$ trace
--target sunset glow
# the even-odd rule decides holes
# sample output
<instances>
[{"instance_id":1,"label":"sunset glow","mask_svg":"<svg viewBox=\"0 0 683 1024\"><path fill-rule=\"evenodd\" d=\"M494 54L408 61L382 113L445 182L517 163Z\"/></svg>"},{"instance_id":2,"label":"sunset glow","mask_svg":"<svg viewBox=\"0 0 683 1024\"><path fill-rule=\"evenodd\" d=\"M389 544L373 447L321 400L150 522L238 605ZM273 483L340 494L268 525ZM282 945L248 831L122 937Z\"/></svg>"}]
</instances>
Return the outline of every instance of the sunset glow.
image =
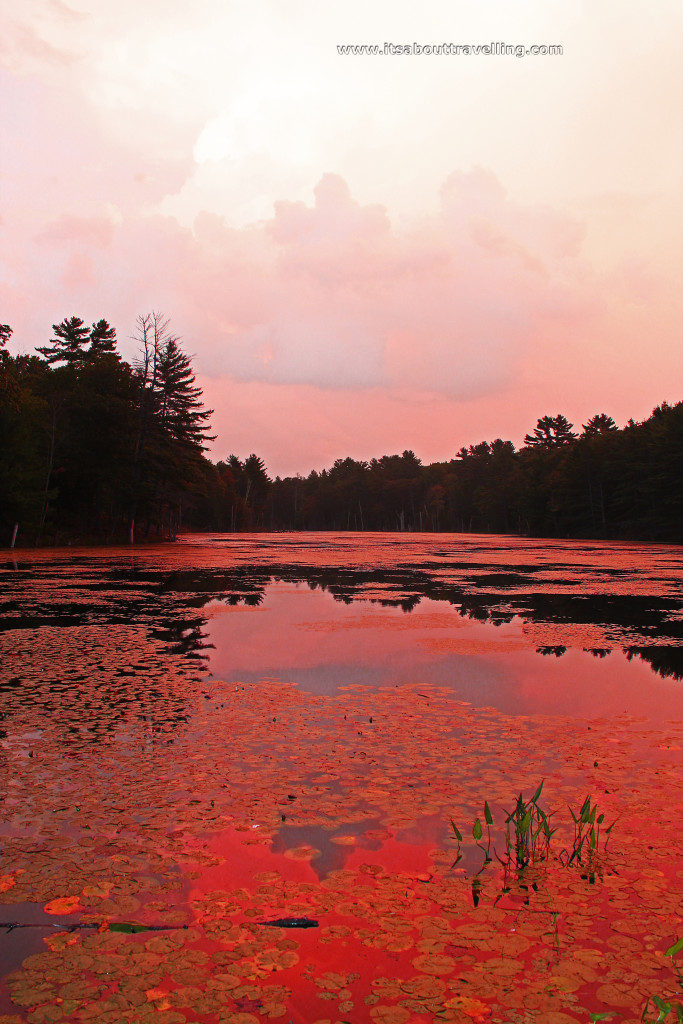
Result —
<instances>
[{"instance_id":1,"label":"sunset glow","mask_svg":"<svg viewBox=\"0 0 683 1024\"><path fill-rule=\"evenodd\" d=\"M347 455L362 459L411 447L424 462L452 458L460 446L500 436L518 443L540 415L562 412L575 424L603 410L622 426L628 417L644 418L658 402L679 400L683 368L681 62L682 7L666 0L649 11L632 1L520 0L514 4L348 2L334 8L304 0L242 4L197 1L27 0L0 15L0 90L5 143L0 174L0 322L13 326L12 352L29 352L48 341L52 324L76 314L89 323L104 316L116 327L123 356L133 358L135 317L162 309L190 352L212 419L215 458L258 451L272 474L306 473ZM338 45L397 43L562 45L562 55L340 55Z\"/></svg>"}]
</instances>

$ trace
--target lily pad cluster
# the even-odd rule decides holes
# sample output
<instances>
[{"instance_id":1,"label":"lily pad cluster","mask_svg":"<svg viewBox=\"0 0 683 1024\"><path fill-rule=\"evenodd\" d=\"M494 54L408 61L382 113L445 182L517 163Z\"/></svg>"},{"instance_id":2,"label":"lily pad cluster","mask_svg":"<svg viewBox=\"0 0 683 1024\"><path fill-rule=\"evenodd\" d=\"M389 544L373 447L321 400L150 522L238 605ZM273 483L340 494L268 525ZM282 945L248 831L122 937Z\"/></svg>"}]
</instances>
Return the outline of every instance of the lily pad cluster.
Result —
<instances>
[{"instance_id":1,"label":"lily pad cluster","mask_svg":"<svg viewBox=\"0 0 683 1024\"><path fill-rule=\"evenodd\" d=\"M3 690L0 793L0 921L36 923L34 951L0 983L0 1024L147 1021L162 1024L252 1024L271 1019L300 1024L426 1024L433 1021L570 1024L609 1014L617 1021L635 1022L652 996L673 1005L678 980L666 951L683 931L683 869L678 852L683 826L683 721L660 728L628 715L598 719L510 715L464 703L416 669L414 685L349 686L341 674L334 695L312 695L274 677L252 682L211 678L186 650L169 654L169 638L135 621L21 625L0 639L0 651L16 683ZM458 849L450 822L473 822L488 808L479 831L505 819L518 793L534 793L541 778L556 849L571 849L576 836L568 808L580 809L588 792L607 823L619 819L608 844L591 859L522 858L506 873L494 860L480 876L481 850ZM0 938L6 945L29 933L18 929ZM317 927L284 927L291 922L317 922Z\"/></svg>"}]
</instances>

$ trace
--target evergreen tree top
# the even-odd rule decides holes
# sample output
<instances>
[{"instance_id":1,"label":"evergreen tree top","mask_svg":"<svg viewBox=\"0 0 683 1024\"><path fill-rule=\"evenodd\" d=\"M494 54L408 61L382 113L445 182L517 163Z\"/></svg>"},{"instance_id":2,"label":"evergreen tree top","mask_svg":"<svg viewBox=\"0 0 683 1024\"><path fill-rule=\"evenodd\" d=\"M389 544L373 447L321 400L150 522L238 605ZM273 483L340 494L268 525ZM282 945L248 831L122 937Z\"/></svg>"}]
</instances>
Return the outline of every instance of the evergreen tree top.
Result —
<instances>
[{"instance_id":1,"label":"evergreen tree top","mask_svg":"<svg viewBox=\"0 0 683 1024\"><path fill-rule=\"evenodd\" d=\"M40 353L49 365L63 363L69 366L76 366L83 363L87 360L103 354L116 354L116 330L103 318L89 328L80 317L70 316L57 324L53 324L54 336L48 345L36 347L36 351Z\"/></svg>"},{"instance_id":2,"label":"evergreen tree top","mask_svg":"<svg viewBox=\"0 0 683 1024\"><path fill-rule=\"evenodd\" d=\"M539 447L554 448L573 442L577 436L572 430L573 424L569 422L564 415L559 414L555 416L546 416L539 418L532 434L526 434L524 440L526 447Z\"/></svg>"}]
</instances>

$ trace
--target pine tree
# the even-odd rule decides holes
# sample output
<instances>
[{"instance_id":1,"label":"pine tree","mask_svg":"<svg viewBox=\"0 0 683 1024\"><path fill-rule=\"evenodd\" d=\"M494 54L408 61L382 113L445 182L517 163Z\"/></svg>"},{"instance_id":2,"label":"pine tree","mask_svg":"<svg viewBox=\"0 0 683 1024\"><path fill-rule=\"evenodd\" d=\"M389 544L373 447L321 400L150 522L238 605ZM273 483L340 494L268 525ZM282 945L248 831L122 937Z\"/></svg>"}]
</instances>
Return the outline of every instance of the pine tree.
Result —
<instances>
[{"instance_id":1,"label":"pine tree","mask_svg":"<svg viewBox=\"0 0 683 1024\"><path fill-rule=\"evenodd\" d=\"M116 354L116 330L104 319L100 319L97 323L93 323L89 336L90 344L87 354L89 358L95 358L101 355L108 354Z\"/></svg>"},{"instance_id":2,"label":"pine tree","mask_svg":"<svg viewBox=\"0 0 683 1024\"><path fill-rule=\"evenodd\" d=\"M590 418L586 424L583 424L583 437L589 437L616 431L618 428L613 418L605 413L597 414Z\"/></svg>"},{"instance_id":3,"label":"pine tree","mask_svg":"<svg viewBox=\"0 0 683 1024\"><path fill-rule=\"evenodd\" d=\"M527 447L536 447L555 448L573 442L576 438L576 434L572 432L572 425L562 413L554 417L546 416L539 418L532 434L526 434L524 440Z\"/></svg>"},{"instance_id":4,"label":"pine tree","mask_svg":"<svg viewBox=\"0 0 683 1024\"><path fill-rule=\"evenodd\" d=\"M140 353L134 370L139 388L138 427L134 449L129 524L129 538L133 542L136 516L141 512L168 527L169 536L173 536L180 524L183 506L201 474L202 452L211 438L207 421L213 411L203 409L201 388L196 386L190 358L181 350L179 338L170 331L170 321L159 312L137 317Z\"/></svg>"},{"instance_id":5,"label":"pine tree","mask_svg":"<svg viewBox=\"0 0 683 1024\"><path fill-rule=\"evenodd\" d=\"M64 363L68 365L75 365L83 361L85 357L85 347L90 339L90 332L81 318L74 316L64 319L61 323L52 325L55 335L47 346L37 347L36 351L43 355L48 364Z\"/></svg>"},{"instance_id":6,"label":"pine tree","mask_svg":"<svg viewBox=\"0 0 683 1024\"><path fill-rule=\"evenodd\" d=\"M179 338L170 335L159 355L156 379L159 407L159 422L164 433L173 440L203 450L206 446L205 442L214 438L207 435L209 428L207 421L214 410L204 410L201 399L203 393L200 387L196 386L190 358L180 349Z\"/></svg>"},{"instance_id":7,"label":"pine tree","mask_svg":"<svg viewBox=\"0 0 683 1024\"><path fill-rule=\"evenodd\" d=\"M4 392L7 386L6 379L11 358L5 347L13 332L10 325L0 324L0 392Z\"/></svg>"}]
</instances>

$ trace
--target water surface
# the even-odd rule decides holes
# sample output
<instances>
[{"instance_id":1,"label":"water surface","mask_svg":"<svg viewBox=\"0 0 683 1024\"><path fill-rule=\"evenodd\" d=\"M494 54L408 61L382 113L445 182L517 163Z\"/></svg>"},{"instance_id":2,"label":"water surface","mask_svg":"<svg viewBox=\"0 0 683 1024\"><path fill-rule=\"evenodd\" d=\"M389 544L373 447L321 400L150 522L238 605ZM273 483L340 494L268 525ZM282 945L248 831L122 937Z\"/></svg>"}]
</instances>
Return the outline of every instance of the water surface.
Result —
<instances>
[{"instance_id":1,"label":"water surface","mask_svg":"<svg viewBox=\"0 0 683 1024\"><path fill-rule=\"evenodd\" d=\"M668 981L661 952L683 927L683 867L677 855L683 812L680 766L683 743L683 552L677 547L536 541L497 537L287 534L185 538L177 545L147 548L18 552L0 567L1 899L7 921L42 925L0 936L8 971L29 953L39 954L9 979L1 1008L23 1020L137 1020L144 1003L158 1020L248 1023L280 1016L293 1021L580 1020L609 1008L637 1018L645 998ZM493 844L504 853L504 810L517 793L531 794L543 778L545 806L558 814L557 850L572 844L571 815L589 792L615 828L608 851L588 870L565 869L556 857L511 880L469 838L486 799L494 813ZM128 935L84 929L56 938L45 920L86 925L132 920L168 931ZM318 928L285 931L259 923L289 916L316 919ZM450 820L459 822L465 839L459 852Z\"/></svg>"}]
</instances>

